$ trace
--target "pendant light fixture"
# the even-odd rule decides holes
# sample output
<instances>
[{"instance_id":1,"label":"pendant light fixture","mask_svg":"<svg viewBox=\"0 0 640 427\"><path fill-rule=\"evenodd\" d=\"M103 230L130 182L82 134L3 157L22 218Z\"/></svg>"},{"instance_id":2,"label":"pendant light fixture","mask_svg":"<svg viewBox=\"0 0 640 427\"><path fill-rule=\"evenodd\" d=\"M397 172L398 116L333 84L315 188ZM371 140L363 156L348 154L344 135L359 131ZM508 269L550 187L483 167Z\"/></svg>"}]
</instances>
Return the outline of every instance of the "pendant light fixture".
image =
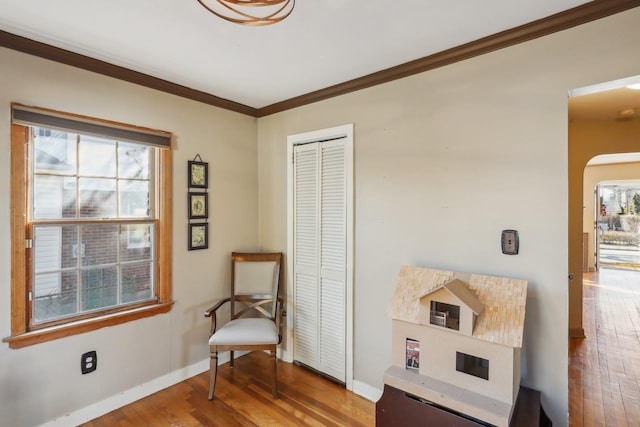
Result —
<instances>
[{"instance_id":1,"label":"pendant light fixture","mask_svg":"<svg viewBox=\"0 0 640 427\"><path fill-rule=\"evenodd\" d=\"M288 16L292 11L295 4L295 0L197 0L200 4L212 13L219 17L228 21L240 24L252 26L261 26L270 25L279 22Z\"/></svg>"}]
</instances>

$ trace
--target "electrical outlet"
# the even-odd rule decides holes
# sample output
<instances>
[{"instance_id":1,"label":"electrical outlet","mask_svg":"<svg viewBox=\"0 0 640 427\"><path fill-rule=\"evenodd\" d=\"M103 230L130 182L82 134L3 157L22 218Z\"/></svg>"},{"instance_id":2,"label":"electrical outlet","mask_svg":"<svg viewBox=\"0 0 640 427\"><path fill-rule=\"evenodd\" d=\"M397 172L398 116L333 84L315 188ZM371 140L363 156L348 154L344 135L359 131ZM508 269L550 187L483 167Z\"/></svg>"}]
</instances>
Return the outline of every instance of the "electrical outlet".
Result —
<instances>
[{"instance_id":1,"label":"electrical outlet","mask_svg":"<svg viewBox=\"0 0 640 427\"><path fill-rule=\"evenodd\" d=\"M501 238L502 252L509 255L514 255L518 254L519 248L519 239L517 230L503 230Z\"/></svg>"},{"instance_id":2,"label":"electrical outlet","mask_svg":"<svg viewBox=\"0 0 640 427\"><path fill-rule=\"evenodd\" d=\"M82 354L81 359L81 370L82 374L91 373L97 369L97 351L91 351L86 353Z\"/></svg>"}]
</instances>

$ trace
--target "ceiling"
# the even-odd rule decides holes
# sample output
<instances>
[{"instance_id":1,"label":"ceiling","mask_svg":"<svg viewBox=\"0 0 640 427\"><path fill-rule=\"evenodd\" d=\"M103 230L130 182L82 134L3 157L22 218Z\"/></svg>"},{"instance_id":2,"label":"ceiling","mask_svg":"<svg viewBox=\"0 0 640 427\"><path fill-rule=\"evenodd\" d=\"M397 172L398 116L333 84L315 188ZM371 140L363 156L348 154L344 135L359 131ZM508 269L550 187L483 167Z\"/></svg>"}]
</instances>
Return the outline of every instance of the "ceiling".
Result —
<instances>
[{"instance_id":1,"label":"ceiling","mask_svg":"<svg viewBox=\"0 0 640 427\"><path fill-rule=\"evenodd\" d=\"M640 114L640 75L621 79L572 90L569 94L568 111L570 120L586 120L609 121L620 123L626 123L639 120ZM639 152L608 154L600 155L591 159L587 164L591 166L625 163L640 163L640 149ZM629 88L630 84L637 88Z\"/></svg>"},{"instance_id":2,"label":"ceiling","mask_svg":"<svg viewBox=\"0 0 640 427\"><path fill-rule=\"evenodd\" d=\"M255 109L263 108L422 58L592 2L581 0L446 0L298 0L292 14L282 22L266 27L247 27L225 21L208 12L195 0L116 0L104 1L74 0L0 0L0 30L122 67ZM620 92L572 98L572 118L606 116L629 106L640 106L640 91L632 95ZM600 0L599 4L625 3L621 0Z\"/></svg>"},{"instance_id":3,"label":"ceiling","mask_svg":"<svg viewBox=\"0 0 640 427\"><path fill-rule=\"evenodd\" d=\"M417 59L561 12L588 2L584 0L401 0L298 0L291 15L278 24L262 27L248 27L224 21L207 11L195 0L116 0L100 1L78 0L0 0L0 29L18 35L98 59L249 106L259 108Z\"/></svg>"},{"instance_id":4,"label":"ceiling","mask_svg":"<svg viewBox=\"0 0 640 427\"><path fill-rule=\"evenodd\" d=\"M609 82L605 82L582 88L573 89L569 94L569 120L613 120L621 122L636 120L640 117L640 74ZM627 86L634 85L635 89Z\"/></svg>"}]
</instances>

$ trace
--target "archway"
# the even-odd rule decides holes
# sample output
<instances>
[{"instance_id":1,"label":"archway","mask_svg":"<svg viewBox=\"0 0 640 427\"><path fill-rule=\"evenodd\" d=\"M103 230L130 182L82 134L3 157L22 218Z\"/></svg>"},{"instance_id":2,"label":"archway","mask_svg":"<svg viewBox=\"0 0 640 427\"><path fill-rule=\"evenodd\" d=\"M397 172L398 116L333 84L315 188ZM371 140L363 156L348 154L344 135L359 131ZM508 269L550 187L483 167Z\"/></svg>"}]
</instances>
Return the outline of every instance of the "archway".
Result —
<instances>
[{"instance_id":1,"label":"archway","mask_svg":"<svg viewBox=\"0 0 640 427\"><path fill-rule=\"evenodd\" d=\"M582 282L583 260L583 202L584 170L588 162L598 155L640 152L640 119L636 118L640 114L627 105L640 105L640 91L627 88L631 84L640 82L640 76L634 77L579 89L572 91L569 101L568 176L568 231L569 315L569 337L585 337L582 323L583 307Z\"/></svg>"}]
</instances>

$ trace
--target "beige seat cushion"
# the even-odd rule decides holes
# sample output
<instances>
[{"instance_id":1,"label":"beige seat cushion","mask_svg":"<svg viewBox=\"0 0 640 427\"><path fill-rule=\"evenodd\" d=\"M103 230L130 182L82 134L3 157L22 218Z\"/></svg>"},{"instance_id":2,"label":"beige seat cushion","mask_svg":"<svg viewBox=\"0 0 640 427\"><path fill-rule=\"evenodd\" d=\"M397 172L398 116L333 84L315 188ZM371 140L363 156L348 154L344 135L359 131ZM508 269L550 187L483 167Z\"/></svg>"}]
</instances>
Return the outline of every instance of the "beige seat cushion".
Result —
<instances>
[{"instance_id":1,"label":"beige seat cushion","mask_svg":"<svg viewBox=\"0 0 640 427\"><path fill-rule=\"evenodd\" d=\"M213 334L209 340L209 345L251 345L278 344L279 339L275 323L271 320L264 318L240 318L229 322Z\"/></svg>"}]
</instances>

